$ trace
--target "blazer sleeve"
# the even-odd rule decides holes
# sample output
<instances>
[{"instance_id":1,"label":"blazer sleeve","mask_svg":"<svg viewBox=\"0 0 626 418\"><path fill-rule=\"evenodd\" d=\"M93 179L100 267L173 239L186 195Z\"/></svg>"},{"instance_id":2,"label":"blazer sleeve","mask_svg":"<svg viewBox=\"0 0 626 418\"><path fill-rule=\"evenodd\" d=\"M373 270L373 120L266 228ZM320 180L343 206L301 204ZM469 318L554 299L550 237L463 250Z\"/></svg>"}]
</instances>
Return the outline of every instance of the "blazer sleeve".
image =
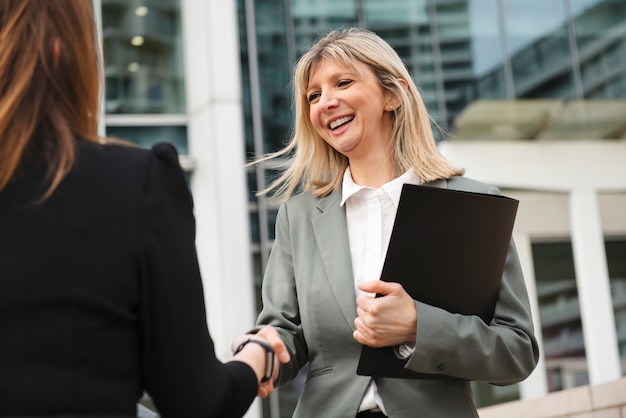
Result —
<instances>
[{"instance_id":1,"label":"blazer sleeve","mask_svg":"<svg viewBox=\"0 0 626 418\"><path fill-rule=\"evenodd\" d=\"M145 385L162 417L238 417L243 415L256 396L258 385L254 371L246 364L239 362L222 363L216 358L213 342L207 327L204 297L195 244L195 223L191 196L174 147L168 144L157 144L150 154L141 196L141 221L144 235L140 258L141 294L140 310L142 342L142 373Z\"/></svg>"},{"instance_id":2,"label":"blazer sleeve","mask_svg":"<svg viewBox=\"0 0 626 418\"><path fill-rule=\"evenodd\" d=\"M516 383L526 378L536 366L540 354L534 332L529 300L520 263L513 240L511 239L502 278L502 282L492 321L488 324L476 316L454 314L431 305L416 301L418 320L415 350L405 367L418 372L443 374L468 380L487 382L497 385L503 385ZM501 194L497 187L490 187L486 192L494 194Z\"/></svg>"},{"instance_id":3,"label":"blazer sleeve","mask_svg":"<svg viewBox=\"0 0 626 418\"><path fill-rule=\"evenodd\" d=\"M288 205L283 202L279 207L276 220L275 238L269 258L263 280L262 293L263 307L257 319L257 328L267 325L274 326L282 338L290 354L290 362L281 365L279 375L275 383L276 387L284 385L293 379L301 368L309 361L307 345L304 334L298 301L294 270Z\"/></svg>"}]
</instances>

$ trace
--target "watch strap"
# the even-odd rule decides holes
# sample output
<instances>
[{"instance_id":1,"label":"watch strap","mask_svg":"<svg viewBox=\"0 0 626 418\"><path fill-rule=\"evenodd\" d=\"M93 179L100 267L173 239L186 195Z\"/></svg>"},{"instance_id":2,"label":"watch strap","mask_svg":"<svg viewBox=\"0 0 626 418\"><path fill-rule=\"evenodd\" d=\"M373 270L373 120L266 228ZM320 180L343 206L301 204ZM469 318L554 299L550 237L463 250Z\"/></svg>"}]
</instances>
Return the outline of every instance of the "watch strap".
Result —
<instances>
[{"instance_id":1,"label":"watch strap","mask_svg":"<svg viewBox=\"0 0 626 418\"><path fill-rule=\"evenodd\" d=\"M262 379L261 378L261 383L264 383L270 380L273 374L275 357L275 353L274 350L270 344L264 341L256 339L249 338L241 343L234 352L234 356L238 353L249 343L254 343L259 345L265 349L266 353L266 360L265 373Z\"/></svg>"}]
</instances>

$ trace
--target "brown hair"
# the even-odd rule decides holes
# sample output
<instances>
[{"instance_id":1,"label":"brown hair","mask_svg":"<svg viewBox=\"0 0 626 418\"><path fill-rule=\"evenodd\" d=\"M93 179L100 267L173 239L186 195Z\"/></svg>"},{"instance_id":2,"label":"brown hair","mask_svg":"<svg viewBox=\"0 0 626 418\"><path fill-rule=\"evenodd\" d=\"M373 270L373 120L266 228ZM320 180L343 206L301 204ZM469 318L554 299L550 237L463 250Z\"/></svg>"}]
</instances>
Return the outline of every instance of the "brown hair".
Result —
<instances>
[{"instance_id":1,"label":"brown hair","mask_svg":"<svg viewBox=\"0 0 626 418\"><path fill-rule=\"evenodd\" d=\"M76 155L76 138L98 142L97 130L100 107L101 54L90 0L0 0L0 102L0 192L7 186L24 160L30 148L37 146L37 152L42 153L47 161L49 186L43 198L49 197L73 165Z\"/></svg>"}]
</instances>

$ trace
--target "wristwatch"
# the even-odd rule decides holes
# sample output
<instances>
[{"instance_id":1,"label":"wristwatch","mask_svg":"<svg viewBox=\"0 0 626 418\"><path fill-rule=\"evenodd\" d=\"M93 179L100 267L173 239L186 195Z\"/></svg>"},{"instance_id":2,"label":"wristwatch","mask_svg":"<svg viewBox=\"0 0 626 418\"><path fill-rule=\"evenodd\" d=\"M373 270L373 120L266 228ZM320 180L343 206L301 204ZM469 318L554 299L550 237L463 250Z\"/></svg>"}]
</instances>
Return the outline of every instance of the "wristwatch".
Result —
<instances>
[{"instance_id":1,"label":"wristwatch","mask_svg":"<svg viewBox=\"0 0 626 418\"><path fill-rule=\"evenodd\" d=\"M265 373L262 379L261 378L261 383L264 383L270 380L273 374L274 367L275 353L271 345L264 341L250 338L240 344L235 351L233 355L235 355L241 351L247 343L255 343L261 346L265 349L266 353Z\"/></svg>"}]
</instances>

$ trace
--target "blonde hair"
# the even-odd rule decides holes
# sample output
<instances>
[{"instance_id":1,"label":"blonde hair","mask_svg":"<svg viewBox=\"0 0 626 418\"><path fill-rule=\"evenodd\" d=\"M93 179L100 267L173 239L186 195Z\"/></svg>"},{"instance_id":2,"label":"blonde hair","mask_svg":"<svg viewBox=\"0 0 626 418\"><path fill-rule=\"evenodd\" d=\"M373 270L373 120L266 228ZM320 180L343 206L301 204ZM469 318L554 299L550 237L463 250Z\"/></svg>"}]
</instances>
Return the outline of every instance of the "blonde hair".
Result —
<instances>
[{"instance_id":1,"label":"blonde hair","mask_svg":"<svg viewBox=\"0 0 626 418\"><path fill-rule=\"evenodd\" d=\"M310 77L315 65L323 60L330 60L348 68L356 69L358 63L365 64L372 70L385 92L400 99L401 104L393 113L392 119L391 150L397 176L412 167L423 182L427 182L463 174L464 170L450 164L439 152L431 126L432 120L420 94L404 63L392 47L373 32L359 28L344 28L331 31L315 43L299 60L295 68L293 80L295 116L294 132L290 142L282 149L259 158L253 164L284 156L288 162L288 166L276 180L257 194L261 195L274 191L273 198L284 201L298 190L309 191L316 196L325 196L341 187L343 174L348 165L348 159L325 142L316 131L309 118L309 104L306 94ZM405 86L399 80L407 82Z\"/></svg>"},{"instance_id":2,"label":"blonde hair","mask_svg":"<svg viewBox=\"0 0 626 418\"><path fill-rule=\"evenodd\" d=\"M0 192L7 186L29 154L35 150L45 156L48 166L47 179L50 183L42 199L49 197L71 168L76 157L76 138L98 142L97 130L100 105L101 59L98 39L90 0L0 0L0 102Z\"/></svg>"}]
</instances>

